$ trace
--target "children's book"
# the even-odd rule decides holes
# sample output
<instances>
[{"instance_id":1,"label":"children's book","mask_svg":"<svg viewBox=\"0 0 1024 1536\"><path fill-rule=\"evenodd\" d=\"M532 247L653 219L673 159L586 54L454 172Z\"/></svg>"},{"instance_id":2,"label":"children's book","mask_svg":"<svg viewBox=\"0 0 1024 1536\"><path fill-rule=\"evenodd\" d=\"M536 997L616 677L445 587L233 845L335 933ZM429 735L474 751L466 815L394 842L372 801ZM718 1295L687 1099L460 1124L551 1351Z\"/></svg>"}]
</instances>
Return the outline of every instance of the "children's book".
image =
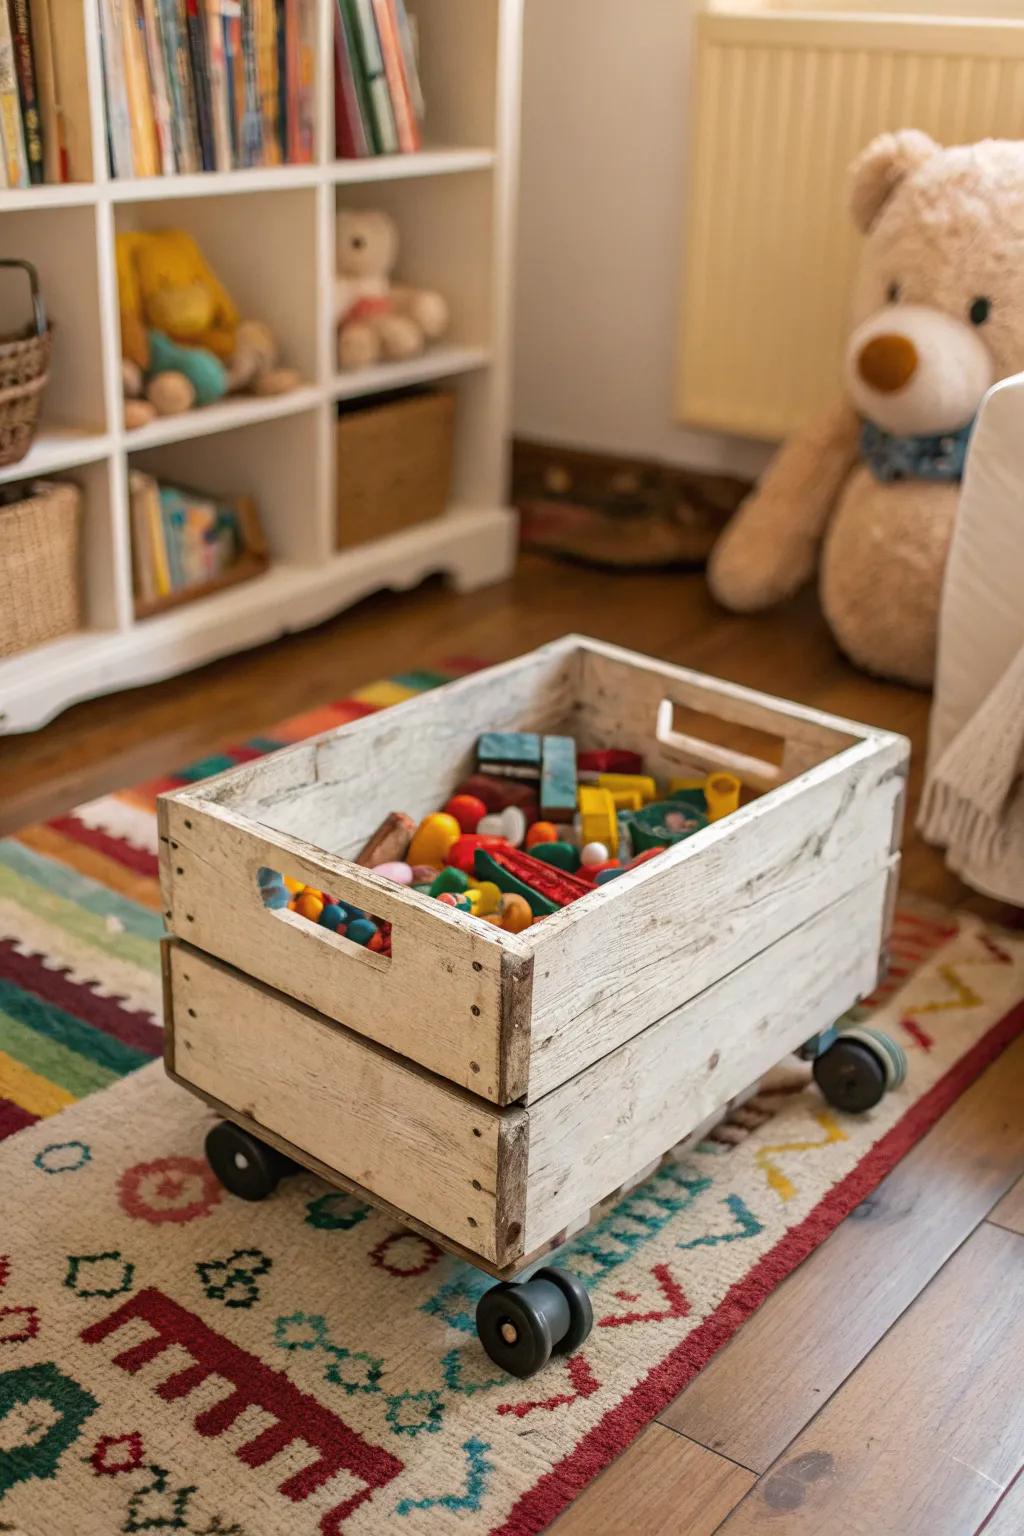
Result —
<instances>
[{"instance_id":1,"label":"children's book","mask_svg":"<svg viewBox=\"0 0 1024 1536\"><path fill-rule=\"evenodd\" d=\"M367 89L375 147L378 153L391 154L398 152L399 145L380 43L374 18L372 0L345 0L351 7L361 70Z\"/></svg>"},{"instance_id":2,"label":"children's book","mask_svg":"<svg viewBox=\"0 0 1024 1536\"><path fill-rule=\"evenodd\" d=\"M124 13L122 0L100 0L102 23L102 50L107 109L108 141L112 175L119 178L130 178L134 173L131 128L124 68L125 49L124 30Z\"/></svg>"},{"instance_id":3,"label":"children's book","mask_svg":"<svg viewBox=\"0 0 1024 1536\"><path fill-rule=\"evenodd\" d=\"M143 0L144 33L147 63L152 90L153 110L162 175L173 175L178 168L174 151L171 102L163 45L159 26L156 0Z\"/></svg>"},{"instance_id":4,"label":"children's book","mask_svg":"<svg viewBox=\"0 0 1024 1536\"><path fill-rule=\"evenodd\" d=\"M391 0L372 0L373 9L399 148L404 153L413 153L421 148L421 139L410 92L406 80L403 58Z\"/></svg>"},{"instance_id":5,"label":"children's book","mask_svg":"<svg viewBox=\"0 0 1024 1536\"><path fill-rule=\"evenodd\" d=\"M147 178L160 172L160 157L153 103L153 86L150 77L147 57L143 0L125 0L123 33L125 79L127 92L134 175Z\"/></svg>"},{"instance_id":6,"label":"children's book","mask_svg":"<svg viewBox=\"0 0 1024 1536\"><path fill-rule=\"evenodd\" d=\"M414 114L418 123L422 125L425 115L425 105L419 71L417 40L412 22L406 8L405 0L392 0L395 22L402 53L406 81L412 101Z\"/></svg>"},{"instance_id":7,"label":"children's book","mask_svg":"<svg viewBox=\"0 0 1024 1536\"><path fill-rule=\"evenodd\" d=\"M14 188L29 186L28 163L23 133L13 39L6 0L0 0L0 130L2 134L7 186Z\"/></svg>"},{"instance_id":8,"label":"children's book","mask_svg":"<svg viewBox=\"0 0 1024 1536\"><path fill-rule=\"evenodd\" d=\"M353 69L352 59L349 53L343 16L343 6L337 1L334 24L334 67L335 155L344 158L360 158L372 152L362 117Z\"/></svg>"},{"instance_id":9,"label":"children's book","mask_svg":"<svg viewBox=\"0 0 1024 1536\"><path fill-rule=\"evenodd\" d=\"M27 165L30 184L41 184L44 179L44 151L28 0L10 0L10 25L12 34Z\"/></svg>"},{"instance_id":10,"label":"children's book","mask_svg":"<svg viewBox=\"0 0 1024 1536\"><path fill-rule=\"evenodd\" d=\"M50 0L32 0L31 18L34 54L43 146L44 181L50 184L62 183L68 179L67 155L63 117L60 103L57 67L56 41L52 25Z\"/></svg>"}]
</instances>

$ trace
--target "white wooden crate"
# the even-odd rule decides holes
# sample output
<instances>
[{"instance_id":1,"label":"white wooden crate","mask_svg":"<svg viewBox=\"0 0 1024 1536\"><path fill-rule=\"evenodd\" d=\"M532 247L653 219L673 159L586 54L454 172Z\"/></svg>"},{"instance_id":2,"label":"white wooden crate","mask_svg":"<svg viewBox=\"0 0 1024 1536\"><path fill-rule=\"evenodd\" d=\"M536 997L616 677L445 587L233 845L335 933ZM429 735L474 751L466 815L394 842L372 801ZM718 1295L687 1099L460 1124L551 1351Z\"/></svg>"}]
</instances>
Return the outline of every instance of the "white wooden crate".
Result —
<instances>
[{"instance_id":1,"label":"white wooden crate","mask_svg":"<svg viewBox=\"0 0 1024 1536\"><path fill-rule=\"evenodd\" d=\"M161 799L161 874L166 920L175 939L168 960L169 1070L242 1123L343 1184L364 1190L497 1272L511 1271L817 1030L824 1028L875 984L894 897L908 746L905 740L579 637L573 637ZM370 830L392 809L419 816L439 807L472 765L476 739L486 729L564 730L583 747L635 747L656 776L729 768L759 795L730 816L516 936L385 881L349 861ZM296 877L392 922L392 958L374 954L291 913L264 908L256 876L262 866Z\"/></svg>"}]
</instances>

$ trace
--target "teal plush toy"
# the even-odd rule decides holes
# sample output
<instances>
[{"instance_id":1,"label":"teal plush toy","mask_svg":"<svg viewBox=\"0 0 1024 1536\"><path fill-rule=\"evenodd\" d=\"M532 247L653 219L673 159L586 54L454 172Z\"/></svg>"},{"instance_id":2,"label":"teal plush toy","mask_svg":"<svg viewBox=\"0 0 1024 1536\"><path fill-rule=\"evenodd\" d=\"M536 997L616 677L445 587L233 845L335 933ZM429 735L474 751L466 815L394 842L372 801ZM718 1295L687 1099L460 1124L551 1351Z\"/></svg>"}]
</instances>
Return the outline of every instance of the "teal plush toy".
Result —
<instances>
[{"instance_id":1,"label":"teal plush toy","mask_svg":"<svg viewBox=\"0 0 1024 1536\"><path fill-rule=\"evenodd\" d=\"M228 376L226 368L212 352L204 348L179 344L160 331L152 330L148 332L150 360L147 375L147 395L160 414L174 414L188 409L193 405L207 405L223 397L228 391ZM187 383L188 391L182 386Z\"/></svg>"}]
</instances>

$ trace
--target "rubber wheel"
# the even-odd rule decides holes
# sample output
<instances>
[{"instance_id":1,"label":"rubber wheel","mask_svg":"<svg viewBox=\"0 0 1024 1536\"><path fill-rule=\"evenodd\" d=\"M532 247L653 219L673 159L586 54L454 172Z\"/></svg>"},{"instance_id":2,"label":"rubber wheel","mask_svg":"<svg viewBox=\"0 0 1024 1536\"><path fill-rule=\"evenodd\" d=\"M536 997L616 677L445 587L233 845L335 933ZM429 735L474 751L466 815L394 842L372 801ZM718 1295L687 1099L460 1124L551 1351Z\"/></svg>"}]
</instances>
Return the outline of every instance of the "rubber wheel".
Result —
<instances>
[{"instance_id":1,"label":"rubber wheel","mask_svg":"<svg viewBox=\"0 0 1024 1536\"><path fill-rule=\"evenodd\" d=\"M888 1077L885 1061L879 1052L860 1039L839 1037L813 1064L814 1078L829 1104L848 1113L863 1113L878 1105L886 1092Z\"/></svg>"},{"instance_id":2,"label":"rubber wheel","mask_svg":"<svg viewBox=\"0 0 1024 1536\"><path fill-rule=\"evenodd\" d=\"M223 1121L211 1128L206 1137L204 1147L209 1166L220 1182L229 1192L249 1201L261 1201L273 1193L282 1176L293 1166L287 1158L248 1132L229 1121Z\"/></svg>"},{"instance_id":3,"label":"rubber wheel","mask_svg":"<svg viewBox=\"0 0 1024 1536\"><path fill-rule=\"evenodd\" d=\"M562 1291L569 1305L570 1323L566 1333L553 1349L556 1354L571 1354L582 1345L591 1332L593 1325L593 1310L590 1295L583 1282L571 1272L555 1267L538 1270L533 1278L537 1280L546 1280L558 1286Z\"/></svg>"},{"instance_id":4,"label":"rubber wheel","mask_svg":"<svg viewBox=\"0 0 1024 1536\"><path fill-rule=\"evenodd\" d=\"M495 1364L512 1376L523 1379L533 1376L547 1364L553 1353L567 1353L576 1348L589 1334L593 1319L589 1297L580 1282L566 1272L556 1269L544 1269L525 1282L504 1282L493 1287L481 1297L476 1310L477 1333L485 1351Z\"/></svg>"}]
</instances>

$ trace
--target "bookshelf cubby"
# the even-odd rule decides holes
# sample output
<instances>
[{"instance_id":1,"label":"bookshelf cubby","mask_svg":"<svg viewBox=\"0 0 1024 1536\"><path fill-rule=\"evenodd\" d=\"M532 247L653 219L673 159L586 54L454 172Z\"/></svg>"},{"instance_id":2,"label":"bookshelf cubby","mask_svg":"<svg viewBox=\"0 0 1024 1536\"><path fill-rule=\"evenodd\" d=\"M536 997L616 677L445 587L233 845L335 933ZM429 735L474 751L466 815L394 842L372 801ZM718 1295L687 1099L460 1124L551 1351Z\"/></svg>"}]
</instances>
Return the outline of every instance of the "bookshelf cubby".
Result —
<instances>
[{"instance_id":1,"label":"bookshelf cubby","mask_svg":"<svg viewBox=\"0 0 1024 1536\"><path fill-rule=\"evenodd\" d=\"M421 153L340 161L333 157L332 0L311 0L317 15L316 155L313 164L117 181L108 169L97 0L56 0L55 23L69 42L65 102L72 182L0 192L0 254L35 261L49 313L58 330L40 430L26 459L0 470L0 483L54 474L75 480L83 488L83 627L79 632L0 661L0 734L35 728L78 699L155 680L322 620L383 587L405 590L433 572L445 572L457 590L468 590L508 574L514 558L515 518L504 502L509 390L511 237L516 168L522 0L407 0L416 19L427 112ZM277 333L284 363L299 370L303 383L291 394L267 398L231 396L207 408L124 430L114 240L117 231L169 226L192 232L246 314L267 320ZM336 551L337 402L441 380L458 395L452 502L445 516L347 551ZM127 476L132 466L211 491L255 496L267 536L272 563L264 575L145 619L134 618ZM337 370L333 308L335 213L340 206L385 207L398 218L402 239L401 278L440 289L452 307L450 334L417 359L348 373ZM27 319L27 298L7 283L0 299L0 333Z\"/></svg>"}]
</instances>

